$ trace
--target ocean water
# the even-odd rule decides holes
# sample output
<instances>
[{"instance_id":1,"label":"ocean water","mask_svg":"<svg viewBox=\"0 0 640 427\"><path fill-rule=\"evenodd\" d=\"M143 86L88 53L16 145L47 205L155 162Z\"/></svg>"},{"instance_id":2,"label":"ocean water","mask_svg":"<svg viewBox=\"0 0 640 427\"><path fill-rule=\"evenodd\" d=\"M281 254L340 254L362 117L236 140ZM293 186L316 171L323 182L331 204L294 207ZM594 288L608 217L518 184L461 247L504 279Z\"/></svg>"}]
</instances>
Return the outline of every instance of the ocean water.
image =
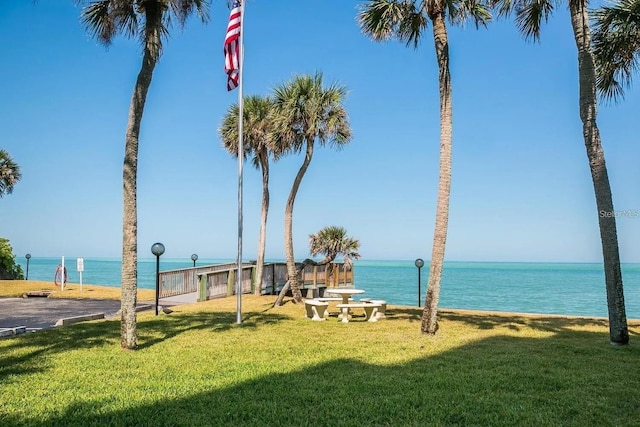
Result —
<instances>
[{"instance_id":1,"label":"ocean water","mask_svg":"<svg viewBox=\"0 0 640 427\"><path fill-rule=\"evenodd\" d=\"M592 316L607 317L606 295L602 264L576 263L505 263L473 262L446 262L442 277L439 307L444 308L503 311L529 313ZM424 304L428 275L428 263L421 270L421 295L418 301L418 271L413 260L399 261L359 260L355 263L355 286L366 291L365 296L385 300L390 304L415 306ZM84 258L83 283L107 286L120 286L120 260L107 258ZM623 264L623 278L627 318L640 319L640 264ZM31 258L29 265L29 280L53 281L56 266L60 263L60 258ZM155 258L138 260L138 284L140 288L155 289ZM194 263L189 259L160 259L160 271L191 267ZM79 283L79 274L76 270L76 258L65 258L70 283ZM196 261L198 266L235 261L230 259L204 259ZM17 260L26 273L26 260Z\"/></svg>"}]
</instances>

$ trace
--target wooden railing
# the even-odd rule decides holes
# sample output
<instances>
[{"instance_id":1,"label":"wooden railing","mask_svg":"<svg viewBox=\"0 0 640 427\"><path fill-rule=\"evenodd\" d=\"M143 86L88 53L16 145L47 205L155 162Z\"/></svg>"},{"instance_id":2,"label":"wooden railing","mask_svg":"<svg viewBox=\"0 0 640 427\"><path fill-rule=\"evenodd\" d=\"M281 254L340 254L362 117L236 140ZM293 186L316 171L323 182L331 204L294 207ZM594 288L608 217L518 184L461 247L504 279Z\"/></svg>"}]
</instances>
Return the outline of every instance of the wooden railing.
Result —
<instances>
[{"instance_id":1,"label":"wooden railing","mask_svg":"<svg viewBox=\"0 0 640 427\"><path fill-rule=\"evenodd\" d=\"M335 287L346 287L354 285L353 276L353 268L349 269L345 268L344 263L332 263L318 266L307 265L301 273L301 278L304 289L314 288ZM274 294L280 291L286 282L287 278L287 268L285 263L271 263L264 266L262 288L262 294ZM297 262L296 267L299 268L302 264Z\"/></svg>"},{"instance_id":2,"label":"wooden railing","mask_svg":"<svg viewBox=\"0 0 640 427\"><path fill-rule=\"evenodd\" d=\"M221 271L225 271L237 267L237 263L227 263L208 266L171 270L163 271L159 273L160 289L159 297L162 298L190 293L198 291L199 281L198 276L203 273L207 273Z\"/></svg>"},{"instance_id":3,"label":"wooden railing","mask_svg":"<svg viewBox=\"0 0 640 427\"><path fill-rule=\"evenodd\" d=\"M160 272L160 298L195 292L199 293L199 300L211 299L235 294L237 266L236 262L216 265L173 270ZM344 263L331 263L320 266L307 265L301 274L301 278L304 290L314 290L329 287L349 287L354 285L353 274L353 268L345 268ZM264 265L261 286L261 294L275 294L280 291L287 281L287 269L285 263L268 263ZM255 264L243 263L242 272L242 293L252 293L252 279L255 273ZM301 266L298 262L297 267Z\"/></svg>"}]
</instances>

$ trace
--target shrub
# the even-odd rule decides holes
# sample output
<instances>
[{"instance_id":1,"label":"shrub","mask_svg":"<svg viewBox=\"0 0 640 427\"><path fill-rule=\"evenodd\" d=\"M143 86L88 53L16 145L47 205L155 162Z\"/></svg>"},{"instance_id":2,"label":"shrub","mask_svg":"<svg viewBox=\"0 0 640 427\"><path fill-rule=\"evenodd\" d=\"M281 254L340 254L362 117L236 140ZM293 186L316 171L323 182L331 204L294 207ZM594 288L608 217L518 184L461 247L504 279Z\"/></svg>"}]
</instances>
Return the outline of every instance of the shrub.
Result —
<instances>
[{"instance_id":1,"label":"shrub","mask_svg":"<svg viewBox=\"0 0 640 427\"><path fill-rule=\"evenodd\" d=\"M13 254L11 246L8 239L0 237L0 280L8 280L15 279L20 280L24 279L23 271L20 265L15 263L15 255Z\"/></svg>"}]
</instances>

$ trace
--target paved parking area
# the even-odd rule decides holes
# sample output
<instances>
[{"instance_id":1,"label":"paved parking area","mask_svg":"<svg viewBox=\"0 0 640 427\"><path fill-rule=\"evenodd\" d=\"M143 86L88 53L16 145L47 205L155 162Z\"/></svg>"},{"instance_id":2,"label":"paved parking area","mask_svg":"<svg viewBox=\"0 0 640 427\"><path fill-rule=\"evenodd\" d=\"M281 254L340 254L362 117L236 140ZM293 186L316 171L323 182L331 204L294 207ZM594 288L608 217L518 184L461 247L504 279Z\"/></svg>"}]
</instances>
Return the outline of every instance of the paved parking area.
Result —
<instances>
[{"instance_id":1,"label":"paved parking area","mask_svg":"<svg viewBox=\"0 0 640 427\"><path fill-rule=\"evenodd\" d=\"M54 327L59 319L83 315L102 313L108 318L115 316L120 308L120 301L114 300L65 299L53 298L0 298L0 328L14 328L18 326L25 326L29 329L44 329Z\"/></svg>"},{"instance_id":2,"label":"paved parking area","mask_svg":"<svg viewBox=\"0 0 640 427\"><path fill-rule=\"evenodd\" d=\"M35 331L43 329L53 328L60 319L82 316L88 316L103 313L105 318L117 317L120 306L120 300L80 299L72 299L37 297L29 298L0 298L0 330L11 329L15 333L25 332L23 328L16 332L15 328L25 327L27 331ZM161 299L159 303L160 307L195 303L197 299L197 293L183 295ZM138 301L138 310L153 309L156 301ZM11 335L11 332L4 331L0 336Z\"/></svg>"}]
</instances>

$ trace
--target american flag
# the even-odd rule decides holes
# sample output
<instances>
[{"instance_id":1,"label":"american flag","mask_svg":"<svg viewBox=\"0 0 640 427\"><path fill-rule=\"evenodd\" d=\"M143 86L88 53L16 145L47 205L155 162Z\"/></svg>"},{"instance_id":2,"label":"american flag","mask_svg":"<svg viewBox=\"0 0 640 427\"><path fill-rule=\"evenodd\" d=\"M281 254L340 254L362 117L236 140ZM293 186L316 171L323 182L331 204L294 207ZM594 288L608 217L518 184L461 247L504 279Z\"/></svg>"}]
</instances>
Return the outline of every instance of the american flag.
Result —
<instances>
[{"instance_id":1,"label":"american flag","mask_svg":"<svg viewBox=\"0 0 640 427\"><path fill-rule=\"evenodd\" d=\"M227 88L229 92L234 89L239 85L240 53L241 9L240 0L234 0L229 19L224 45L225 64L224 68L228 77L227 82Z\"/></svg>"}]
</instances>

